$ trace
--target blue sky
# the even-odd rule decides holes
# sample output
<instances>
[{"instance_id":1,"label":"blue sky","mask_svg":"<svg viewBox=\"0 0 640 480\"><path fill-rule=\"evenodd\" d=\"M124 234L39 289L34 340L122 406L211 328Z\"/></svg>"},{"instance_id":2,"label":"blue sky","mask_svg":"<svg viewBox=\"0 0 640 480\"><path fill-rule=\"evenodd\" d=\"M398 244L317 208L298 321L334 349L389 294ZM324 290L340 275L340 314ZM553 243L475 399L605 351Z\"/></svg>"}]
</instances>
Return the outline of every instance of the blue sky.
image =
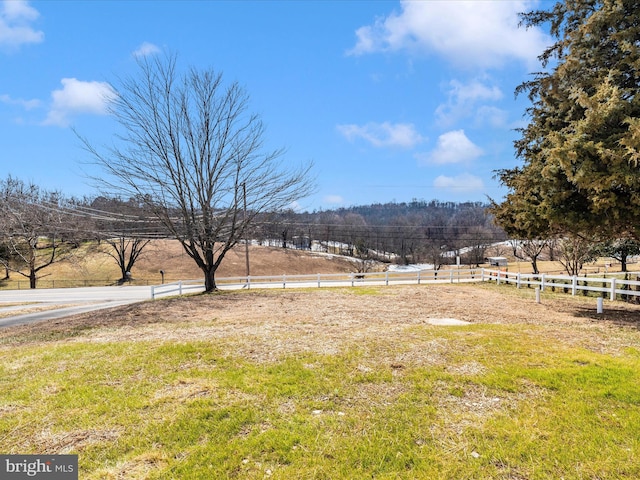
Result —
<instances>
[{"instance_id":1,"label":"blue sky","mask_svg":"<svg viewBox=\"0 0 640 480\"><path fill-rule=\"evenodd\" d=\"M108 142L116 128L104 105L109 83L136 72L136 56L174 52L183 67L212 68L222 72L226 80L242 83L251 97L250 105L265 121L268 148L286 147L286 161L296 164L313 160L318 193L300 201L300 208L308 210L416 199L450 201L486 201L488 196L498 199L505 193L494 178L494 170L516 166L512 141L518 136L514 129L523 125L527 98L514 98L514 88L540 68L536 58L550 41L543 31L517 28L517 14L540 5L532 1L432 0L409 1L363 0L214 1L54 0L38 1L0 0L0 177L13 176L75 197L96 194L85 175L97 173L85 164L88 159L72 129L98 144Z\"/></svg>"}]
</instances>

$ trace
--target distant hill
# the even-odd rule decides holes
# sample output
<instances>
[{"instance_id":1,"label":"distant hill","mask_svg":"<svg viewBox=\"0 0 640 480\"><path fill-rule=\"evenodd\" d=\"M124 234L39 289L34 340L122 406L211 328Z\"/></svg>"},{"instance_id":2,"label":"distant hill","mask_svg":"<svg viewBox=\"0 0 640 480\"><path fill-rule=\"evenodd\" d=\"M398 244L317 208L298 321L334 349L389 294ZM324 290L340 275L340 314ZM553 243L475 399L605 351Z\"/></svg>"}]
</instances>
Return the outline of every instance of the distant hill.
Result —
<instances>
[{"instance_id":1,"label":"distant hill","mask_svg":"<svg viewBox=\"0 0 640 480\"><path fill-rule=\"evenodd\" d=\"M351 272L355 271L354 260L339 256L296 250L271 247L251 246L249 252L251 276L289 274L306 274ZM201 278L202 274L192 259L187 256L178 242L174 240L155 240L145 249L143 257L135 264L131 276L136 282L149 283L160 283L162 277L159 270L165 271L165 282ZM46 271L47 276L42 279L39 285L42 289L53 281L73 280L80 281L100 281L104 283L116 282L121 276L115 261L103 252L107 245L103 244L98 248L82 248L70 259L51 265ZM222 263L216 276L220 277L246 276L246 261L244 245L240 245L228 253ZM14 272L11 281L27 281Z\"/></svg>"}]
</instances>

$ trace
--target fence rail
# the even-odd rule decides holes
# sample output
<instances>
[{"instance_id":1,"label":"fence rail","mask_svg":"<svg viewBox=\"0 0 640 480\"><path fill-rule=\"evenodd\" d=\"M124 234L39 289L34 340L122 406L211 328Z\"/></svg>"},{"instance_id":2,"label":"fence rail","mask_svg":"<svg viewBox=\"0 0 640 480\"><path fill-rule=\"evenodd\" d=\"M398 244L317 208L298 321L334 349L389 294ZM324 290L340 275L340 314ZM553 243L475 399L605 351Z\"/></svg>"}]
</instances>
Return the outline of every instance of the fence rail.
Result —
<instances>
[{"instance_id":1,"label":"fence rail","mask_svg":"<svg viewBox=\"0 0 640 480\"><path fill-rule=\"evenodd\" d=\"M608 296L612 302L619 297L640 297L640 272L632 272L604 277L557 275L511 273L498 270L485 270L489 281L494 281L498 283L515 284L518 288L527 287L535 287L543 291L547 289L560 289L575 296L580 292L586 296L590 291L603 296ZM636 280L628 279L635 276Z\"/></svg>"},{"instance_id":2,"label":"fence rail","mask_svg":"<svg viewBox=\"0 0 640 480\"><path fill-rule=\"evenodd\" d=\"M42 278L37 280L37 289L44 289L71 288L88 287L120 286L124 283L111 279L54 279ZM0 281L0 290L31 290L30 282L27 280L5 280ZM146 279L133 279L123 284L129 286L150 286L154 284L156 280Z\"/></svg>"},{"instance_id":3,"label":"fence rail","mask_svg":"<svg viewBox=\"0 0 640 480\"><path fill-rule=\"evenodd\" d=\"M216 282L219 289L285 288L308 288L391 285L412 284L490 282L514 285L518 288L539 288L541 292L549 289L554 290L559 289L572 295L593 293L614 300L618 298L640 297L640 273L628 273L626 277L635 277L636 280L623 279L618 276L600 277L584 277L561 275L513 273L501 270L481 268L461 268L446 270L432 270L335 274L291 275L259 276L218 278ZM202 280L189 280L160 285L151 286L151 298L169 295L182 295L188 293L204 291Z\"/></svg>"},{"instance_id":4,"label":"fence rail","mask_svg":"<svg viewBox=\"0 0 640 480\"><path fill-rule=\"evenodd\" d=\"M175 295L180 296L187 293L197 292L205 290L202 280L191 280L181 281L159 285L151 285L151 298L154 299L160 296Z\"/></svg>"},{"instance_id":5,"label":"fence rail","mask_svg":"<svg viewBox=\"0 0 640 480\"><path fill-rule=\"evenodd\" d=\"M365 286L434 283L482 281L482 269L478 268L471 269L433 270L424 271L352 273L323 274L228 277L216 279L216 286L221 289L282 288L314 288L342 286ZM189 291L202 291L204 288L201 280L189 280L151 287L151 298L168 295L181 295Z\"/></svg>"},{"instance_id":6,"label":"fence rail","mask_svg":"<svg viewBox=\"0 0 640 480\"><path fill-rule=\"evenodd\" d=\"M534 274L504 271L500 269L490 269L481 267L473 268L460 267L440 270L391 271L383 272L322 274L223 277L215 279L219 289L347 287L411 284L444 283L495 282L499 284L514 285L518 288L537 288L542 292L548 289L578 295L595 295L612 300L633 298L640 302L640 272L632 272L601 275L575 276L552 274ZM182 280L160 285L150 285L151 298L170 295L179 295L204 291L203 280ZM79 281L65 280L54 280L46 288L89 286L113 285L113 282L97 281ZM144 285L146 282L132 282L133 285ZM39 288L45 288L43 284L39 282Z\"/></svg>"}]
</instances>

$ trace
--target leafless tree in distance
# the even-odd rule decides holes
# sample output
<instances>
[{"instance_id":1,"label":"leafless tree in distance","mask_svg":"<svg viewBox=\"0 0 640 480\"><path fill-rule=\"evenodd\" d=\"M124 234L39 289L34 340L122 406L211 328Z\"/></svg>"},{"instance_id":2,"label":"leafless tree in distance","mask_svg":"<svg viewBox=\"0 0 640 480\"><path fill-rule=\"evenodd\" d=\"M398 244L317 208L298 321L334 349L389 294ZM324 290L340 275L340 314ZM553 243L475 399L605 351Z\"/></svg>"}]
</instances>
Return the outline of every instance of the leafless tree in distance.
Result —
<instances>
[{"instance_id":1,"label":"leafless tree in distance","mask_svg":"<svg viewBox=\"0 0 640 480\"><path fill-rule=\"evenodd\" d=\"M119 81L109 109L122 129L111 146L99 149L81 137L86 149L105 174L97 180L101 190L122 196L142 198L203 272L206 292L216 290L215 273L226 253L243 239L244 232L258 214L288 208L293 202L310 194L314 190L310 163L294 168L283 161L283 149L265 150L265 128L259 116L248 111L250 97L237 82L225 84L222 75L210 69L200 70L192 68L184 73L179 72L175 54L138 58L139 74Z\"/></svg>"},{"instance_id":2,"label":"leafless tree in distance","mask_svg":"<svg viewBox=\"0 0 640 480\"><path fill-rule=\"evenodd\" d=\"M64 204L65 200L59 193L46 191L33 184L9 176L6 180L0 182L0 242L4 247L5 253L0 260L8 278L8 272L12 271L29 279L30 288L35 289L44 269L68 256L75 246L72 239L74 235L74 222L65 212Z\"/></svg>"},{"instance_id":3,"label":"leafless tree in distance","mask_svg":"<svg viewBox=\"0 0 640 480\"><path fill-rule=\"evenodd\" d=\"M110 247L104 253L116 262L120 271L121 277L118 281L119 285L132 280L132 270L137 261L147 253L151 246L151 239L161 237L163 229L154 218L150 218L143 205L134 198L124 201L118 198L97 197L82 209L93 222L96 236Z\"/></svg>"}]
</instances>

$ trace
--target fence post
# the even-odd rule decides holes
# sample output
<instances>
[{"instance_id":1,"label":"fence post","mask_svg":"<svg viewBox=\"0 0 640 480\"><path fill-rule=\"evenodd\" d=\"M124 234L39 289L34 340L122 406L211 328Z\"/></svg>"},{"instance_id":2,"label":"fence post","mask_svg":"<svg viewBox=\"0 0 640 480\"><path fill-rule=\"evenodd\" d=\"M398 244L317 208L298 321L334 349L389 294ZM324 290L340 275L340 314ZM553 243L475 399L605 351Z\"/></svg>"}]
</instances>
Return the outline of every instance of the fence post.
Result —
<instances>
[{"instance_id":1,"label":"fence post","mask_svg":"<svg viewBox=\"0 0 640 480\"><path fill-rule=\"evenodd\" d=\"M501 284L500 283L501 275L501 271L502 270L498 269L497 274L497 285Z\"/></svg>"},{"instance_id":2,"label":"fence post","mask_svg":"<svg viewBox=\"0 0 640 480\"><path fill-rule=\"evenodd\" d=\"M317 280L318 288L320 288L321 284L321 275L319 274L317 274Z\"/></svg>"},{"instance_id":3,"label":"fence post","mask_svg":"<svg viewBox=\"0 0 640 480\"><path fill-rule=\"evenodd\" d=\"M482 267L481 274L481 281L484 282L485 280L485 271L484 267Z\"/></svg>"},{"instance_id":4,"label":"fence post","mask_svg":"<svg viewBox=\"0 0 640 480\"><path fill-rule=\"evenodd\" d=\"M247 287L248 291L250 288L250 284L251 284L250 280L250 276L248 274L247 279L247 283L246 281Z\"/></svg>"},{"instance_id":5,"label":"fence post","mask_svg":"<svg viewBox=\"0 0 640 480\"><path fill-rule=\"evenodd\" d=\"M545 275L543 272L540 277L540 290L543 291L544 291L545 287Z\"/></svg>"},{"instance_id":6,"label":"fence post","mask_svg":"<svg viewBox=\"0 0 640 480\"><path fill-rule=\"evenodd\" d=\"M287 288L286 287L286 275L283 275L283 289Z\"/></svg>"},{"instance_id":7,"label":"fence post","mask_svg":"<svg viewBox=\"0 0 640 480\"><path fill-rule=\"evenodd\" d=\"M453 283L453 270L450 270L450 283Z\"/></svg>"},{"instance_id":8,"label":"fence post","mask_svg":"<svg viewBox=\"0 0 640 480\"><path fill-rule=\"evenodd\" d=\"M575 275L573 275L572 280L572 295L575 296L577 291L577 276Z\"/></svg>"},{"instance_id":9,"label":"fence post","mask_svg":"<svg viewBox=\"0 0 640 480\"><path fill-rule=\"evenodd\" d=\"M354 285L354 281L355 275L352 273L350 273L351 283L352 288Z\"/></svg>"},{"instance_id":10,"label":"fence post","mask_svg":"<svg viewBox=\"0 0 640 480\"><path fill-rule=\"evenodd\" d=\"M420 285L421 281L421 272L422 271L418 270L417 275L417 284Z\"/></svg>"},{"instance_id":11,"label":"fence post","mask_svg":"<svg viewBox=\"0 0 640 480\"><path fill-rule=\"evenodd\" d=\"M179 295L181 296L183 294L182 285L182 280L180 280L179 283Z\"/></svg>"},{"instance_id":12,"label":"fence post","mask_svg":"<svg viewBox=\"0 0 640 480\"><path fill-rule=\"evenodd\" d=\"M612 278L611 279L611 286L610 299L611 301L615 301L616 299L616 278L614 277Z\"/></svg>"},{"instance_id":13,"label":"fence post","mask_svg":"<svg viewBox=\"0 0 640 480\"><path fill-rule=\"evenodd\" d=\"M517 273L517 277L516 284L518 289L522 288L521 287L521 273L519 272Z\"/></svg>"},{"instance_id":14,"label":"fence post","mask_svg":"<svg viewBox=\"0 0 640 480\"><path fill-rule=\"evenodd\" d=\"M152 300L155 299L155 288L152 284L151 289L151 298Z\"/></svg>"},{"instance_id":15,"label":"fence post","mask_svg":"<svg viewBox=\"0 0 640 480\"><path fill-rule=\"evenodd\" d=\"M389 284L389 273L387 270L385 273L385 285L388 286Z\"/></svg>"}]
</instances>

